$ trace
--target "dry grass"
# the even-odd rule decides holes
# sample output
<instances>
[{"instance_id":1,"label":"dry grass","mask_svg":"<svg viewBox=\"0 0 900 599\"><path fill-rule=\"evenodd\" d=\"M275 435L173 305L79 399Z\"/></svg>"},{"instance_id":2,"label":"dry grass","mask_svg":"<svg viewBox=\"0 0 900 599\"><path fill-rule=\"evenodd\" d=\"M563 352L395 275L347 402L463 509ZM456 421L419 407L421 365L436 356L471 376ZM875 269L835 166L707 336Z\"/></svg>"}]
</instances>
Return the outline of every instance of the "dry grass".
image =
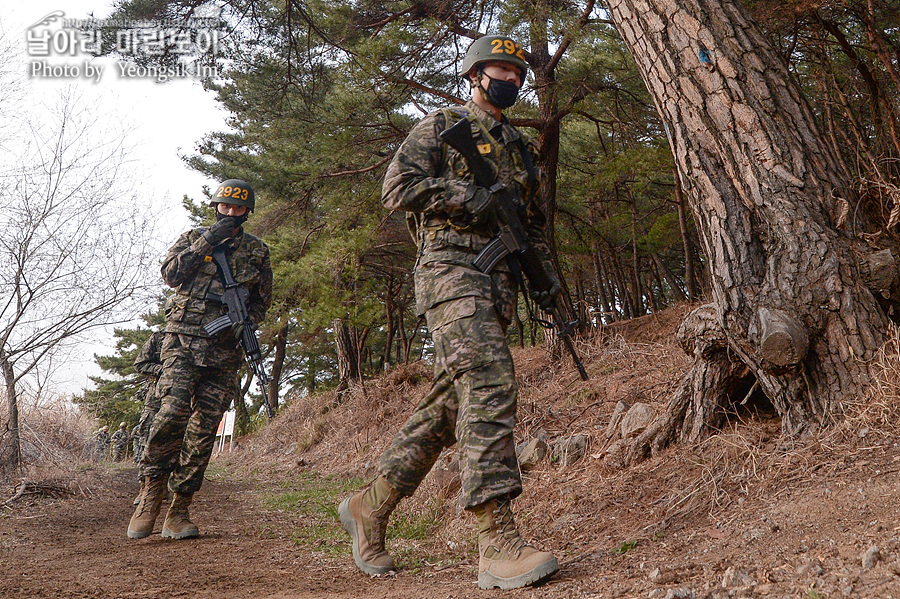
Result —
<instances>
[{"instance_id":1,"label":"dry grass","mask_svg":"<svg viewBox=\"0 0 900 599\"><path fill-rule=\"evenodd\" d=\"M90 441L93 430L97 428L96 421L81 412L62 395L50 398L42 398L40 402L23 399L19 401L19 430L22 460L25 470L53 468L64 470L72 470L84 461L86 448ZM5 407L0 412L0 418L4 422L8 421Z\"/></svg>"},{"instance_id":2,"label":"dry grass","mask_svg":"<svg viewBox=\"0 0 900 599\"><path fill-rule=\"evenodd\" d=\"M886 336L886 340L870 364L871 381L864 395L857 401L846 402L841 420L825 437L830 444L841 443L857 444L870 442L874 438L893 437L896 433L897 418L900 413L900 329L892 324Z\"/></svg>"},{"instance_id":3,"label":"dry grass","mask_svg":"<svg viewBox=\"0 0 900 599\"><path fill-rule=\"evenodd\" d=\"M29 501L42 497L90 496L107 486L106 472L90 463L89 457L92 432L98 427L96 421L82 413L62 396L52 398L44 398L39 402L21 400L19 410L19 425L22 465L21 471L15 479L4 481L0 489L0 507L16 502ZM6 422L6 413L0 416Z\"/></svg>"}]
</instances>

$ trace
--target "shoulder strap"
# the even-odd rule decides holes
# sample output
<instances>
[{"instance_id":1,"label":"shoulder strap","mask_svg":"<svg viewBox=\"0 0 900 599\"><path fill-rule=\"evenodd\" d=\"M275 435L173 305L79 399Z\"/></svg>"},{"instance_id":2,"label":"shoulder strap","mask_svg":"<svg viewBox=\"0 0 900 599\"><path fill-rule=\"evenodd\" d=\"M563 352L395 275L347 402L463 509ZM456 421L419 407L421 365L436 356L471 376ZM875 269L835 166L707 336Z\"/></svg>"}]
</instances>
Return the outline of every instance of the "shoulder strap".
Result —
<instances>
[{"instance_id":1,"label":"shoulder strap","mask_svg":"<svg viewBox=\"0 0 900 599\"><path fill-rule=\"evenodd\" d=\"M530 152L524 139L520 134L518 142L524 165L527 173L531 198L528 199L533 199L537 193L537 184L538 186L537 173Z\"/></svg>"}]
</instances>

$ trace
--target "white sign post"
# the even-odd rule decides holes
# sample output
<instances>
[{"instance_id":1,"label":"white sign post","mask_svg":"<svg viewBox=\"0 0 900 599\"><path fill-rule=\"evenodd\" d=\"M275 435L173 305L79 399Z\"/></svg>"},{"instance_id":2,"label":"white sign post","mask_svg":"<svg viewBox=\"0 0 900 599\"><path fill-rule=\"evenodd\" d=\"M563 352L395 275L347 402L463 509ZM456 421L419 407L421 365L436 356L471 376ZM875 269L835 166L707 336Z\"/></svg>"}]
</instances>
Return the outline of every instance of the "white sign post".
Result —
<instances>
[{"instance_id":1,"label":"white sign post","mask_svg":"<svg viewBox=\"0 0 900 599\"><path fill-rule=\"evenodd\" d=\"M234 441L234 432L235 418L236 414L235 410L229 410L224 413L222 419L219 424L216 436L218 440L218 452L223 451L226 437L231 435L231 440L232 446Z\"/></svg>"}]
</instances>

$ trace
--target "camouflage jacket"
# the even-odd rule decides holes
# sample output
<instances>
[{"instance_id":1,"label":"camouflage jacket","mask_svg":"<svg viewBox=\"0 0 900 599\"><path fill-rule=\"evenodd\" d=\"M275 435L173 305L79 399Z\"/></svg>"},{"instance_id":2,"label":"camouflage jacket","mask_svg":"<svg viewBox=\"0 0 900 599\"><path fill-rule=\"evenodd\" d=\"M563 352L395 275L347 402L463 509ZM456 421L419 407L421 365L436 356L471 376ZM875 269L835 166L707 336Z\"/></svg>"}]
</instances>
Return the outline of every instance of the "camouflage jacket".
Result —
<instances>
[{"instance_id":1,"label":"camouflage jacket","mask_svg":"<svg viewBox=\"0 0 900 599\"><path fill-rule=\"evenodd\" d=\"M162 365L160 355L162 341L164 334L161 330L160 332L153 332L144 344L134 362L134 367L137 372L154 380L159 377L162 369Z\"/></svg>"},{"instance_id":2,"label":"camouflage jacket","mask_svg":"<svg viewBox=\"0 0 900 599\"><path fill-rule=\"evenodd\" d=\"M488 276L475 269L471 263L493 236L490 224L473 225L463 207L466 200L471 199L478 188L465 160L458 152L441 141L438 135L461 118L470 119L473 138L501 182L517 190L524 224L531 240L549 264L550 260L543 234L546 218L534 199L541 174L535 167L529 174L522 151L528 151L533 165L538 161L536 144L510 124L504 116L501 122L470 101L465 107L440 110L429 114L414 126L396 153L387 170L383 187L382 202L389 210L406 210L408 223L418 248L415 282L418 314L423 315L427 310L444 301L469 296L479 296L493 301L506 322L510 322L515 305L516 286L505 263L500 263Z\"/></svg>"},{"instance_id":3,"label":"camouflage jacket","mask_svg":"<svg viewBox=\"0 0 900 599\"><path fill-rule=\"evenodd\" d=\"M180 343L164 340L160 353L163 362L172 358L168 350L175 346L179 352L189 350L195 363L202 366L211 366L237 369L242 359L242 352L236 339L225 330L210 340L203 327L228 311L223 304L209 295L222 295L224 288L215 264L211 259L212 247L202 236L205 229L199 228L184 232L169 250L162 264L161 272L165 282L175 290L166 319L165 332L179 335ZM271 303L273 278L268 247L261 239L242 231L234 240L227 242L226 255L236 282L248 290L247 310L252 321L257 324L262 321Z\"/></svg>"},{"instance_id":4,"label":"camouflage jacket","mask_svg":"<svg viewBox=\"0 0 900 599\"><path fill-rule=\"evenodd\" d=\"M111 444L116 447L122 448L126 447L129 440L129 433L123 429L119 429L112 435L111 440Z\"/></svg>"}]
</instances>

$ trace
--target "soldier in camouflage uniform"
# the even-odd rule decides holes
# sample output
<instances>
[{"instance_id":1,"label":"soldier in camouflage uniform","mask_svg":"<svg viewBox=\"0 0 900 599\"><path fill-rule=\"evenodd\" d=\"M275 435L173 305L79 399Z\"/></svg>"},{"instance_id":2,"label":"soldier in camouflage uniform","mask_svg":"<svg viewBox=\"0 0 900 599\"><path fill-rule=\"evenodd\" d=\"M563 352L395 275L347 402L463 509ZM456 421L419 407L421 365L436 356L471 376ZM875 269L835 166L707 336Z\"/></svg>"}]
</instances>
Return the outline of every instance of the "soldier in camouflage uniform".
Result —
<instances>
[{"instance_id":1,"label":"soldier in camouflage uniform","mask_svg":"<svg viewBox=\"0 0 900 599\"><path fill-rule=\"evenodd\" d=\"M122 460L125 456L129 439L129 435L127 429L127 423L121 422L118 430L111 436L112 460L117 462Z\"/></svg>"},{"instance_id":2,"label":"soldier in camouflage uniform","mask_svg":"<svg viewBox=\"0 0 900 599\"><path fill-rule=\"evenodd\" d=\"M182 234L168 252L161 269L163 278L175 291L160 350L162 369L157 386L160 408L153 422L140 465L142 480L141 498L128 527L128 538L143 538L151 534L160 509L166 484L173 495L162 529L162 537L180 539L199 536L199 530L189 517L188 511L193 495L200 487L213 447L218 424L230 403L238 397L237 372L242 361L242 350L235 335L245 323L237 323L230 333L226 330L211 339L203 327L228 311L218 298L225 291L221 276L211 256L215 246L223 246L234 278L249 294L245 304L253 326L261 322L272 300L272 273L268 248L262 240L244 231L241 226L255 206L254 192L246 182L234 179L223 182L213 194L211 205L216 212L217 222L209 228L194 229Z\"/></svg>"},{"instance_id":3,"label":"soldier in camouflage uniform","mask_svg":"<svg viewBox=\"0 0 900 599\"><path fill-rule=\"evenodd\" d=\"M92 437L93 445L93 453L94 459L100 461L104 459L110 443L110 438L108 431L109 427L105 425L93 433Z\"/></svg>"},{"instance_id":4,"label":"soldier in camouflage uniform","mask_svg":"<svg viewBox=\"0 0 900 599\"><path fill-rule=\"evenodd\" d=\"M139 463L141 454L143 449L143 442L140 436L140 424L137 424L132 428L130 436L132 441L132 449L133 455L132 460L135 465ZM134 504L137 505L139 500L137 497Z\"/></svg>"},{"instance_id":5,"label":"soldier in camouflage uniform","mask_svg":"<svg viewBox=\"0 0 900 599\"><path fill-rule=\"evenodd\" d=\"M140 392L142 397L143 407L137 427L137 433L134 438L135 461L139 462L143 449L147 443L153 421L160 408L160 399L156 392L156 387L162 371L162 362L160 356L161 345L165 335L164 331L156 331L151 334L143 345L134 362L134 367L137 372L144 376L145 380Z\"/></svg>"},{"instance_id":6,"label":"soldier in camouflage uniform","mask_svg":"<svg viewBox=\"0 0 900 599\"><path fill-rule=\"evenodd\" d=\"M160 408L160 399L156 392L157 383L162 371L162 363L160 357L160 351L165 332L161 331L154 331L148 338L142 346L134 362L134 368L145 380L139 392L140 400L144 403L138 423L132 431L134 463L139 464L150 433L153 420ZM140 493L133 500L133 505L138 505L140 501Z\"/></svg>"},{"instance_id":7,"label":"soldier in camouflage uniform","mask_svg":"<svg viewBox=\"0 0 900 599\"><path fill-rule=\"evenodd\" d=\"M482 273L472 263L494 234L493 193L476 184L463 156L442 142L438 135L461 119L467 119L480 154L492 165L499 181L517 191L525 226L548 265L550 260L542 232L545 218L534 200L540 176L535 167L536 145L508 122L501 110L512 105L528 69L520 46L505 36L485 36L475 41L467 52L462 69L473 90L472 100L462 108L445 109L429 114L415 125L393 158L385 177L382 200L387 209L404 210L419 251L414 276L418 314L425 317L435 347L435 375L432 388L380 459L378 477L365 489L344 500L338 508L342 523L352 537L355 565L370 575L384 574L395 566L383 543L389 515L401 498L412 495L445 447L458 444L463 503L478 519L480 556L478 581L481 588L515 588L543 581L559 569L555 557L528 544L518 535L509 501L521 493L522 484L514 447L517 390L512 360L505 334L516 307L517 284L505 261L488 273ZM534 299L548 307L560 288L556 280L551 290Z\"/></svg>"}]
</instances>

